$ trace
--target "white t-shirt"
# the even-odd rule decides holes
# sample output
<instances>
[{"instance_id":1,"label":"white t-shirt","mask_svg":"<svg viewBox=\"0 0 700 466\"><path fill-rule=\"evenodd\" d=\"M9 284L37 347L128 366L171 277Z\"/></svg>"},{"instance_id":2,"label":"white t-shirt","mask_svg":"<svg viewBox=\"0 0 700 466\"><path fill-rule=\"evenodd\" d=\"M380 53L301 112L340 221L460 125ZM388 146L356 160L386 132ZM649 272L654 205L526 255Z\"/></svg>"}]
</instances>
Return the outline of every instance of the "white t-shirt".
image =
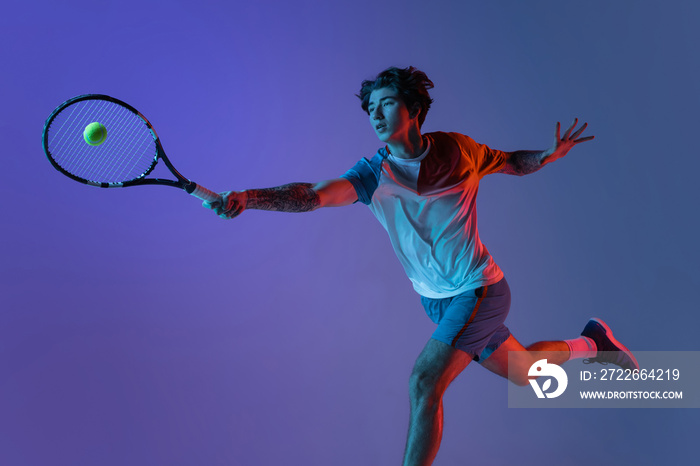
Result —
<instances>
[{"instance_id":1,"label":"white t-shirt","mask_svg":"<svg viewBox=\"0 0 700 466\"><path fill-rule=\"evenodd\" d=\"M406 160L389 155L387 148L381 148L371 160L363 159L343 175L357 190L359 201L367 204L388 233L395 252L417 292L423 296L436 299L454 296L469 290L498 282L504 275L479 239L477 227L476 199L480 179L487 174L497 172L505 164L506 154L477 143L461 133L425 133L428 144L426 151L418 158Z\"/></svg>"}]
</instances>

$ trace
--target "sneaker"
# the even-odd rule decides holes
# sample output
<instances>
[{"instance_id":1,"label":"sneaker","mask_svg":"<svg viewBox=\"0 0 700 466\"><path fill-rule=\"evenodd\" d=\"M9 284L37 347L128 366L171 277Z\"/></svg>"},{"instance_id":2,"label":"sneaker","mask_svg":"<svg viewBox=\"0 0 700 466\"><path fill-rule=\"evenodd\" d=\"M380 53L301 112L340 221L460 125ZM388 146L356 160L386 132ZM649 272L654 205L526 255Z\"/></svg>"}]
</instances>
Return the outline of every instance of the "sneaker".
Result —
<instances>
[{"instance_id":1,"label":"sneaker","mask_svg":"<svg viewBox=\"0 0 700 466\"><path fill-rule=\"evenodd\" d=\"M598 353L595 358L584 359L583 363L590 364L596 362L603 364L611 363L624 369L639 370L639 365L636 359L628 349L614 338L611 330L605 322L598 318L591 318L580 335L591 338L596 344Z\"/></svg>"}]
</instances>

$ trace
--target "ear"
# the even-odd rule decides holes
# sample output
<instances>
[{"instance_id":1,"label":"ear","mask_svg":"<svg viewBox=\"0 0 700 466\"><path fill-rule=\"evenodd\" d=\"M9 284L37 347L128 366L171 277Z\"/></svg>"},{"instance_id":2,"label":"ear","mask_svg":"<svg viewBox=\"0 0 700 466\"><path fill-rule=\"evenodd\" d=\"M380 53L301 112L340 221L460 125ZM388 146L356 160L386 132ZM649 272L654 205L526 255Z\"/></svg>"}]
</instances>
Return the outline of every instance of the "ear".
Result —
<instances>
[{"instance_id":1,"label":"ear","mask_svg":"<svg viewBox=\"0 0 700 466\"><path fill-rule=\"evenodd\" d=\"M409 111L409 115L411 119L415 118L419 115L421 111L421 107L418 103L414 103L410 110Z\"/></svg>"}]
</instances>

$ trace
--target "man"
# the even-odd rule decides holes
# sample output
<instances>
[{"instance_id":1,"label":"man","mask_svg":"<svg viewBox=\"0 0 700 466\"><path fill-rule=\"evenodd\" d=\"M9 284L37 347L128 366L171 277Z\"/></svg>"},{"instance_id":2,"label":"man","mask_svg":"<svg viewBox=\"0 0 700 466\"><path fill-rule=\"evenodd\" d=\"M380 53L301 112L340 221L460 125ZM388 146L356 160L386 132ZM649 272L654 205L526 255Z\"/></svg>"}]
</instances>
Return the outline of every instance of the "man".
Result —
<instances>
[{"instance_id":1,"label":"man","mask_svg":"<svg viewBox=\"0 0 700 466\"><path fill-rule=\"evenodd\" d=\"M577 119L562 136L557 122L555 143L548 150L506 152L493 150L461 134L440 132L421 134L421 127L432 102L428 92L434 85L424 73L412 67L401 69L391 67L379 74L376 79L363 82L359 97L377 136L385 144L371 160L363 159L340 178L316 183L294 183L274 188L222 193L222 203L205 204L223 218L234 218L247 208L291 212L307 212L323 207L344 206L360 201L367 204L388 233L395 251L430 318L438 325L416 362L410 380L411 413L404 465L430 465L438 452L442 432L442 396L448 385L474 360L489 370L519 385L528 385L528 368L545 352L550 363L560 364L572 358L588 358L593 361L613 363L628 369L639 368L634 356L614 338L609 327L601 319L590 319L579 338L571 340L539 342L524 348L513 336L504 324L510 305L510 292L503 274L479 239L476 217L476 198L479 181L483 176L494 173L523 175L535 172L545 165L563 157L577 144L591 140L593 136L579 138L587 124L575 131ZM509 367L508 352L512 353Z\"/></svg>"}]
</instances>

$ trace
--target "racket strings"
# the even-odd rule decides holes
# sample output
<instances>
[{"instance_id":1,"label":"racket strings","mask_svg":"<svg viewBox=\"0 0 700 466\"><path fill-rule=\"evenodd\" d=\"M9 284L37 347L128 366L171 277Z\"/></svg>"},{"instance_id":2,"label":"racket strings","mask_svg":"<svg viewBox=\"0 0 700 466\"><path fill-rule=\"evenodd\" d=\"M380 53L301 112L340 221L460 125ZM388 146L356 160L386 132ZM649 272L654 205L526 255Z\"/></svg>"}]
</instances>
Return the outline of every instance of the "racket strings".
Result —
<instances>
[{"instance_id":1,"label":"racket strings","mask_svg":"<svg viewBox=\"0 0 700 466\"><path fill-rule=\"evenodd\" d=\"M130 110L114 102L98 99L89 99L73 103L59 112L51 123L48 132L48 150L52 158L62 169L84 180L99 183L121 183L142 177L152 169L157 152L154 136L147 124L141 117ZM107 128L107 137L105 142L97 146L88 145L83 137L84 128L92 122L99 122Z\"/></svg>"}]
</instances>

